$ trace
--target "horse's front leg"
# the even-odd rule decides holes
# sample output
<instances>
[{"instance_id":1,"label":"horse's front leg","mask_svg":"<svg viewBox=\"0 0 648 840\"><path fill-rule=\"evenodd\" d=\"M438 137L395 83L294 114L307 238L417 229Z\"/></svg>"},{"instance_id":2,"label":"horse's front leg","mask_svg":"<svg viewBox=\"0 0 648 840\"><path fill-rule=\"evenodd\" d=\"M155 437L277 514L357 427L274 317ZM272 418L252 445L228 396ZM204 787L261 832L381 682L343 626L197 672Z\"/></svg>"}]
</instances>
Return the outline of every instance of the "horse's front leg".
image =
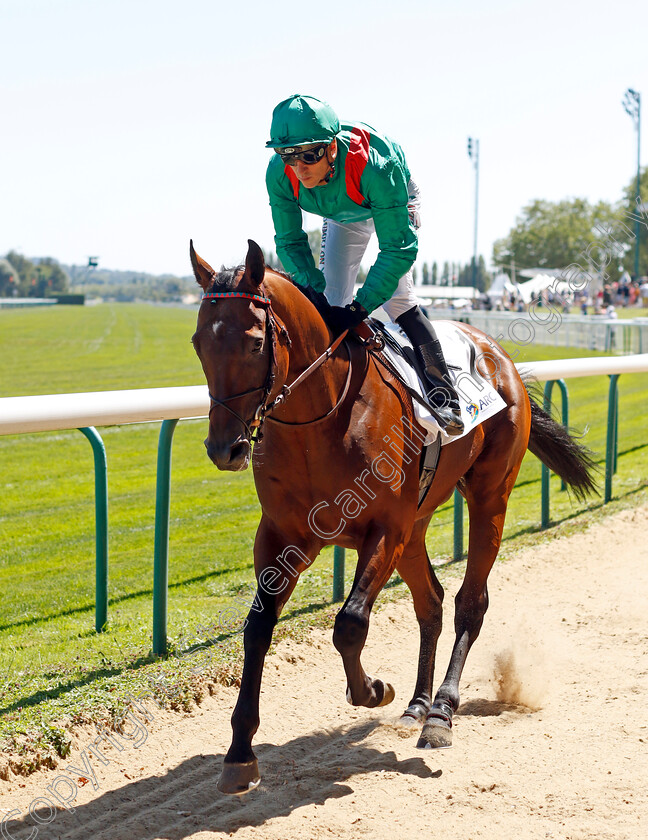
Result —
<instances>
[{"instance_id":1,"label":"horse's front leg","mask_svg":"<svg viewBox=\"0 0 648 840\"><path fill-rule=\"evenodd\" d=\"M260 782L258 763L252 748L252 740L259 726L259 698L265 657L270 646L273 631L283 607L292 593L300 574L312 561L317 552L313 547L299 548L274 530L263 518L255 539L255 571L258 587L244 628L244 663L238 699L231 720L233 735L231 745L225 757L223 770L217 786L220 791L229 794L243 794L255 788Z\"/></svg>"},{"instance_id":2,"label":"horse's front leg","mask_svg":"<svg viewBox=\"0 0 648 840\"><path fill-rule=\"evenodd\" d=\"M379 679L368 676L363 669L360 657L368 632L370 612L377 596L389 579L403 550L404 541L388 537L383 526L374 526L368 532L358 551L358 564L352 589L344 605L336 617L333 638L334 645L341 655L347 679L347 699L350 704L371 707L387 705L396 697L393 687Z\"/></svg>"}]
</instances>

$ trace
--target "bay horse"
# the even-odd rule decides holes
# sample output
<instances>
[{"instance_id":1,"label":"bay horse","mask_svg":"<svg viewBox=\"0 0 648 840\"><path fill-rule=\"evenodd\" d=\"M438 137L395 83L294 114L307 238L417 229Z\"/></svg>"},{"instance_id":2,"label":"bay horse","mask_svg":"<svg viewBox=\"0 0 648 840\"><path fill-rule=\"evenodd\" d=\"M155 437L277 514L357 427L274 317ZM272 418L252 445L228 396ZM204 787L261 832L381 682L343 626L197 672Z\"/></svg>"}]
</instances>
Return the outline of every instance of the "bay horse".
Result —
<instances>
[{"instance_id":1,"label":"bay horse","mask_svg":"<svg viewBox=\"0 0 648 840\"><path fill-rule=\"evenodd\" d=\"M227 794L241 794L255 788L261 778L251 741L259 726L259 696L265 657L278 619L300 576L327 544L357 550L358 562L352 587L334 622L333 643L341 656L347 679L347 699L353 706L382 707L395 699L392 686L366 674L360 660L373 603L395 569L410 589L421 634L417 681L401 723L423 726L418 746L450 746L452 718L460 704L459 681L469 651L479 634L488 604L487 579L500 547L508 500L527 447L555 472L582 498L594 490L592 456L530 398L526 387L507 353L481 331L465 324L456 324L474 343L488 370L480 370L504 399L506 408L441 450L436 476L419 508L419 462L423 432L413 414L411 400L398 381L357 341L335 341L319 310L285 274L265 266L262 250L250 239L244 267L216 272L189 245L193 270L203 295L192 340L207 380L211 403L206 449L209 457L220 470L244 470L251 460L262 513L254 544L254 565L258 588L244 627L244 662L238 699L232 717L233 736L217 788ZM432 699L436 646L441 631L443 590L428 560L424 536L433 512L451 496L456 486L467 501L470 522L466 572L455 602L455 639L447 674ZM251 455L253 429L263 431Z\"/></svg>"}]
</instances>

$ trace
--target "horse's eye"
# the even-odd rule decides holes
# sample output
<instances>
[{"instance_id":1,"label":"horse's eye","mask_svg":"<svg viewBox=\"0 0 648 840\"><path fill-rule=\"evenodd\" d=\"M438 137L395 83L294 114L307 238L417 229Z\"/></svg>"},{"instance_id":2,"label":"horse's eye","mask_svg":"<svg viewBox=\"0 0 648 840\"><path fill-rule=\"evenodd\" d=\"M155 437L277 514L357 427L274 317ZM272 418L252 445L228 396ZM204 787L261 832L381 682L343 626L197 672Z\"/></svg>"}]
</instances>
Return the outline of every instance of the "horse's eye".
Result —
<instances>
[{"instance_id":1,"label":"horse's eye","mask_svg":"<svg viewBox=\"0 0 648 840\"><path fill-rule=\"evenodd\" d=\"M261 350L263 346L263 339L264 338L260 337L255 339L252 351L254 353L259 353Z\"/></svg>"}]
</instances>

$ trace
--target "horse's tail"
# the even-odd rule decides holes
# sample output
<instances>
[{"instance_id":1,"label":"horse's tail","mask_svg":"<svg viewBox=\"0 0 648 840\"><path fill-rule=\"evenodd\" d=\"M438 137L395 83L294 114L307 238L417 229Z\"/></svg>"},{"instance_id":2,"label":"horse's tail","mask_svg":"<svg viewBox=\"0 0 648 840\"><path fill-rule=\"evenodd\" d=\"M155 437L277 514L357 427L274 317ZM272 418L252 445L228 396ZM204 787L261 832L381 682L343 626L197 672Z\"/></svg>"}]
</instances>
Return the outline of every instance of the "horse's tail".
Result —
<instances>
[{"instance_id":1,"label":"horse's tail","mask_svg":"<svg viewBox=\"0 0 648 840\"><path fill-rule=\"evenodd\" d=\"M531 413L531 429L528 449L563 480L573 491L577 499L583 501L590 495L599 493L595 483L595 477L600 470L596 462L595 455L589 448L577 442L568 429L556 421L538 404L536 391L530 383L524 382L530 399Z\"/></svg>"}]
</instances>

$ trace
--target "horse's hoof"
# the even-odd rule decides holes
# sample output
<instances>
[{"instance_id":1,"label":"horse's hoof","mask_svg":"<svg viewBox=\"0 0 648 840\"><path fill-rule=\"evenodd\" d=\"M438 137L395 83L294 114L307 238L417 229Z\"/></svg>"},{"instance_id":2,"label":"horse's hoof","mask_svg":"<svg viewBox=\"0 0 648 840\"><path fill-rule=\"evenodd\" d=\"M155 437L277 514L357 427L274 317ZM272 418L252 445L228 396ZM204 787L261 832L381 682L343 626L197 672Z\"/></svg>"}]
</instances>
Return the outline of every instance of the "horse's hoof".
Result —
<instances>
[{"instance_id":1,"label":"horse's hoof","mask_svg":"<svg viewBox=\"0 0 648 840\"><path fill-rule=\"evenodd\" d=\"M445 703L439 706L435 706L429 711L418 742L417 747L423 749L434 749L447 748L452 746L452 710Z\"/></svg>"},{"instance_id":2,"label":"horse's hoof","mask_svg":"<svg viewBox=\"0 0 648 840\"><path fill-rule=\"evenodd\" d=\"M436 717L435 719L426 722L422 730L417 746L420 749L435 749L448 748L452 746L452 731L451 726Z\"/></svg>"},{"instance_id":3,"label":"horse's hoof","mask_svg":"<svg viewBox=\"0 0 648 840\"><path fill-rule=\"evenodd\" d=\"M362 705L373 708L389 705L395 698L395 691L392 685L381 680L368 676L372 685L373 691L375 696L364 703L354 703L351 692L350 687L347 685L346 694L346 699L349 704L354 706L358 705Z\"/></svg>"},{"instance_id":4,"label":"horse's hoof","mask_svg":"<svg viewBox=\"0 0 648 840\"><path fill-rule=\"evenodd\" d=\"M377 706L380 707L388 705L395 699L395 690L391 684L380 681L376 681L381 683L383 687L383 694L382 699L378 702Z\"/></svg>"},{"instance_id":5,"label":"horse's hoof","mask_svg":"<svg viewBox=\"0 0 648 840\"><path fill-rule=\"evenodd\" d=\"M224 794L237 795L243 795L255 789L260 784L260 777L257 759L243 763L225 763L219 780L217 786L218 790Z\"/></svg>"}]
</instances>

